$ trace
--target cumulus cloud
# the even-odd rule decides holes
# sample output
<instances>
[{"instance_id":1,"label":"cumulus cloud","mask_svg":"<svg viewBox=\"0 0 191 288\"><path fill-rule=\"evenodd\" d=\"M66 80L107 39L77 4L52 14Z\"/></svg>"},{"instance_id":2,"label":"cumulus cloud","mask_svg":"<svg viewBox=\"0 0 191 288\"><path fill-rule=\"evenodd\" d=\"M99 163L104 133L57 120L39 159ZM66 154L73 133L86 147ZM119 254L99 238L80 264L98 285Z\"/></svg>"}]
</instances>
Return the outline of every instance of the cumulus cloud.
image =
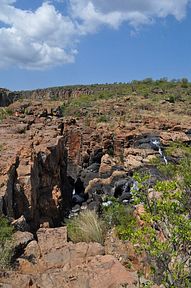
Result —
<instances>
[{"instance_id":1,"label":"cumulus cloud","mask_svg":"<svg viewBox=\"0 0 191 288\"><path fill-rule=\"evenodd\" d=\"M17 8L17 0L0 0L0 67L15 66L28 69L45 69L49 67L74 62L76 53L77 44L81 37L89 33L94 33L104 25L106 25L116 29L124 22L136 29L141 26L151 23L157 18L164 18L171 14L178 20L185 18L187 6L190 0L94 0L54 0L46 2L39 1L39 7L34 11L21 9ZM65 11L59 11L55 8L57 2Z\"/></svg>"},{"instance_id":2,"label":"cumulus cloud","mask_svg":"<svg viewBox=\"0 0 191 288\"><path fill-rule=\"evenodd\" d=\"M49 3L43 3L35 12L18 9L11 5L9 5L16 1L4 0L0 4L0 21L7 26L0 28L0 53L1 57L0 62L0 66L3 67L9 65L16 65L22 68L40 69L44 69L50 66L73 62L76 54L75 43L77 39L76 37L78 32L73 21L68 16L64 16L56 10L54 6Z\"/></svg>"}]
</instances>

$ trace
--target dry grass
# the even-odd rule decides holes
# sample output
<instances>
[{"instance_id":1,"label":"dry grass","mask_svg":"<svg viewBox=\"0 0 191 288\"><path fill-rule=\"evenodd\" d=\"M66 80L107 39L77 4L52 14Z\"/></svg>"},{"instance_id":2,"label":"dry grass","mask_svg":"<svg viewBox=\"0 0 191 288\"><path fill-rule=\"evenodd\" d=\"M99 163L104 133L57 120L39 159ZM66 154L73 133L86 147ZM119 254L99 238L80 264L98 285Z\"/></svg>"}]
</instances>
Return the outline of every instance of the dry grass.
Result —
<instances>
[{"instance_id":1,"label":"dry grass","mask_svg":"<svg viewBox=\"0 0 191 288\"><path fill-rule=\"evenodd\" d=\"M11 261L13 254L13 245L11 241L10 240L6 240L4 244L1 243L0 248L0 268L4 269L10 266Z\"/></svg>"},{"instance_id":2,"label":"dry grass","mask_svg":"<svg viewBox=\"0 0 191 288\"><path fill-rule=\"evenodd\" d=\"M97 242L101 244L105 243L104 242L104 225L102 221L99 218L95 211L86 210L86 211L81 212L78 216L68 221L68 235L71 240L76 243L77 242L87 242L85 243L93 242Z\"/></svg>"}]
</instances>

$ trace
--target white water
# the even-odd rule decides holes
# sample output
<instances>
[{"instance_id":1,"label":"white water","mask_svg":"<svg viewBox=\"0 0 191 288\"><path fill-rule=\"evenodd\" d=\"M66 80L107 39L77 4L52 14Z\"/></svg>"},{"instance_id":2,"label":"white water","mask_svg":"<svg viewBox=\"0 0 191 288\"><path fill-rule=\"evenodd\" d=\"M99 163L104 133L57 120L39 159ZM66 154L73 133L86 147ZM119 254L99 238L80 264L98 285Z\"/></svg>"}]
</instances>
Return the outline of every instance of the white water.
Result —
<instances>
[{"instance_id":1,"label":"white water","mask_svg":"<svg viewBox=\"0 0 191 288\"><path fill-rule=\"evenodd\" d=\"M161 147L160 146L160 142L158 140L155 140L151 142L158 148L159 155L160 154L164 161L167 166L168 162L165 156L162 151Z\"/></svg>"},{"instance_id":2,"label":"white water","mask_svg":"<svg viewBox=\"0 0 191 288\"><path fill-rule=\"evenodd\" d=\"M139 191L138 182L134 180L133 182L133 186L131 188L131 192L132 190Z\"/></svg>"},{"instance_id":3,"label":"white water","mask_svg":"<svg viewBox=\"0 0 191 288\"><path fill-rule=\"evenodd\" d=\"M112 201L110 200L106 202L103 202L102 205L104 207L108 207L112 205Z\"/></svg>"}]
</instances>

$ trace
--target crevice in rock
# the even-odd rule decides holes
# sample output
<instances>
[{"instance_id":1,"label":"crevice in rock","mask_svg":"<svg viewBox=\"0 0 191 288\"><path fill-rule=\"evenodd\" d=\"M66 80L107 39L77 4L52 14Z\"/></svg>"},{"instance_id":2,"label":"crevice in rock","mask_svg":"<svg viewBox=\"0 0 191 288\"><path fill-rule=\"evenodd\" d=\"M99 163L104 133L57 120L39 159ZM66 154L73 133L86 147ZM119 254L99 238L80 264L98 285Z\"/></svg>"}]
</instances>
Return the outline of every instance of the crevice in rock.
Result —
<instances>
[{"instance_id":1,"label":"crevice in rock","mask_svg":"<svg viewBox=\"0 0 191 288\"><path fill-rule=\"evenodd\" d=\"M15 205L14 198L14 184L17 178L17 169L19 165L19 157L16 157L15 161L11 166L7 174L8 177L6 190L3 203L4 204L3 207L4 214L9 217L14 217L14 203Z\"/></svg>"}]
</instances>

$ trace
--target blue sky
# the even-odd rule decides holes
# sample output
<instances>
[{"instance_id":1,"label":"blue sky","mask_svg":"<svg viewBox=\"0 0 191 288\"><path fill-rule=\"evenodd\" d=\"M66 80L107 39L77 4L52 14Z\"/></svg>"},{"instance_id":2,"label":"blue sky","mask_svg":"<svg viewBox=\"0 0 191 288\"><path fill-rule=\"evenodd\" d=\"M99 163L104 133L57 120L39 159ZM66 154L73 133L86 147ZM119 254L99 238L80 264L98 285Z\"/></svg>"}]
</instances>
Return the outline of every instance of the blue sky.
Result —
<instances>
[{"instance_id":1,"label":"blue sky","mask_svg":"<svg viewBox=\"0 0 191 288\"><path fill-rule=\"evenodd\" d=\"M57 0L47 2L38 0L31 1L27 0L0 0L0 87L5 87L11 90L29 89L76 84L126 82L136 79L143 79L149 77L156 79L163 77L176 78L190 77L191 59L190 55L191 47L191 37L190 33L191 23L191 9L189 0L102 0L67 0L63 1Z\"/></svg>"}]
</instances>

